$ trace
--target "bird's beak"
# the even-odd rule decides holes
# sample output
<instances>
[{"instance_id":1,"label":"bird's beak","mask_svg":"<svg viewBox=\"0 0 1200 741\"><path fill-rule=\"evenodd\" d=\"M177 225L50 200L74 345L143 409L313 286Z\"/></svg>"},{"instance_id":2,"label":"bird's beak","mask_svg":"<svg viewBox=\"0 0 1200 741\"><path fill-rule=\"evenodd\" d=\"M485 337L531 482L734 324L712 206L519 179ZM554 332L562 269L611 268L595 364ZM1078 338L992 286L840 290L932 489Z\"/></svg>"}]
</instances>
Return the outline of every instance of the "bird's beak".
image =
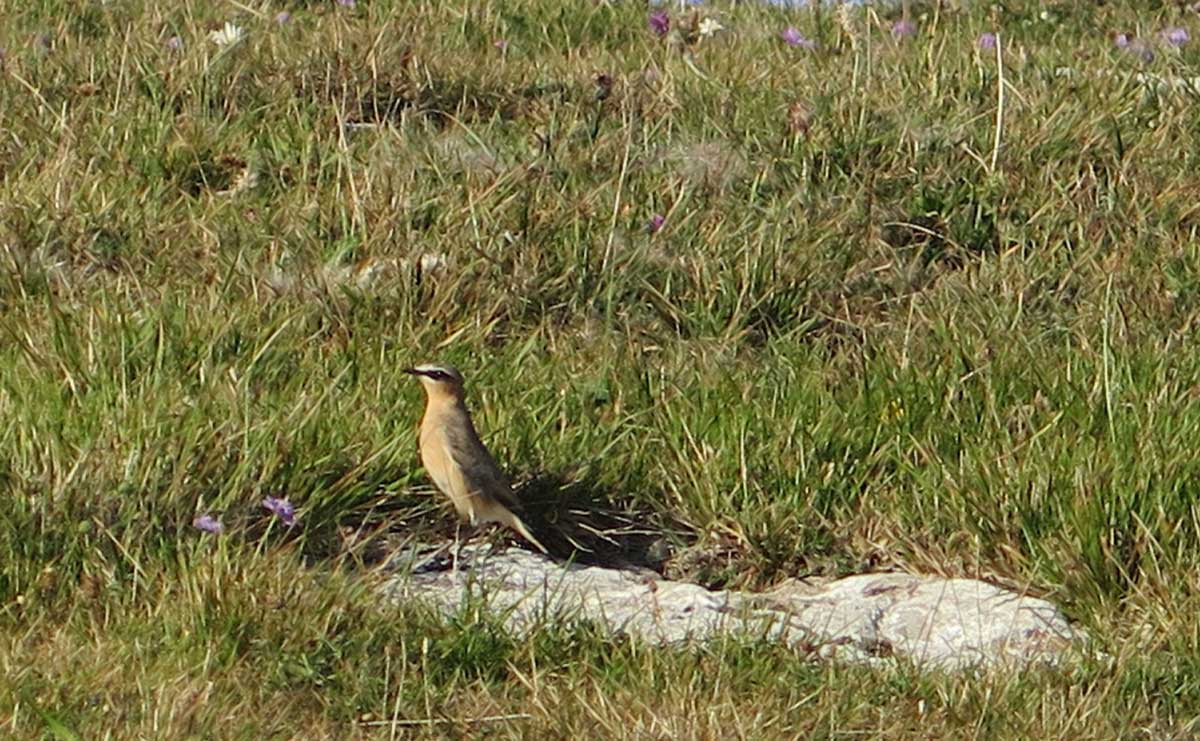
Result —
<instances>
[{"instance_id":1,"label":"bird's beak","mask_svg":"<svg viewBox=\"0 0 1200 741\"><path fill-rule=\"evenodd\" d=\"M405 368L401 371L406 374L418 376L423 375L420 371L415 368Z\"/></svg>"}]
</instances>

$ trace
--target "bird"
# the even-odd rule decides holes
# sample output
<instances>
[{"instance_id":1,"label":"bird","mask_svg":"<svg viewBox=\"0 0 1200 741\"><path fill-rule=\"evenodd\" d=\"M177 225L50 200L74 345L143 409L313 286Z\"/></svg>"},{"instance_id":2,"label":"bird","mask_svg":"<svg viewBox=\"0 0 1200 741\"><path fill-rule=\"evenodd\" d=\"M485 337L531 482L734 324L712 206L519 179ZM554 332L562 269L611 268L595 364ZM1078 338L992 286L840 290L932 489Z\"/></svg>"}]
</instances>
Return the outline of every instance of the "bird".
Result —
<instances>
[{"instance_id":1,"label":"bird","mask_svg":"<svg viewBox=\"0 0 1200 741\"><path fill-rule=\"evenodd\" d=\"M419 447L421 462L436 487L451 500L460 519L473 526L491 523L498 523L509 527L544 554L549 553L514 511L521 508L508 480L478 436L465 403L463 375L455 368L447 365L425 364L403 369L404 373L414 376L423 386L426 396L426 405L419 429ZM458 534L456 529L456 548L458 543Z\"/></svg>"}]
</instances>

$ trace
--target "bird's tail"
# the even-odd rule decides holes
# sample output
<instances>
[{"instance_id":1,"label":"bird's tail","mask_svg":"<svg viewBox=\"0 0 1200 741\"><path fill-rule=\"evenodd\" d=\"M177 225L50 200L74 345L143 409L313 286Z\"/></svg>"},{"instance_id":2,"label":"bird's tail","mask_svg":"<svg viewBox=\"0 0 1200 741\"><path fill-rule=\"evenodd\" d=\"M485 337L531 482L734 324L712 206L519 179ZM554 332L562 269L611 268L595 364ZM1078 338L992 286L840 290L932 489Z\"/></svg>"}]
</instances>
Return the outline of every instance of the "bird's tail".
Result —
<instances>
[{"instance_id":1,"label":"bird's tail","mask_svg":"<svg viewBox=\"0 0 1200 741\"><path fill-rule=\"evenodd\" d=\"M515 531L544 554L548 555L548 551L531 533L519 517L515 514L506 508L501 508L502 514L500 518L503 524Z\"/></svg>"}]
</instances>

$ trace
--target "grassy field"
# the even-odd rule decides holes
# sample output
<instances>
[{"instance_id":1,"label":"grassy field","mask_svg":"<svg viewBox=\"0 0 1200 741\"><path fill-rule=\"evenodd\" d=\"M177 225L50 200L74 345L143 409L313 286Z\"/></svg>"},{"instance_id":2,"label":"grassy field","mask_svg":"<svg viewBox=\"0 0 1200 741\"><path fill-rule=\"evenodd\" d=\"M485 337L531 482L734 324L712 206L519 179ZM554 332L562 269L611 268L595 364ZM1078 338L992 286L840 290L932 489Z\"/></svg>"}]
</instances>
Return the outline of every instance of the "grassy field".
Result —
<instances>
[{"instance_id":1,"label":"grassy field","mask_svg":"<svg viewBox=\"0 0 1200 741\"><path fill-rule=\"evenodd\" d=\"M914 7L915 34L892 34L895 15L708 4L669 12L670 31L660 37L640 2L366 0L283 4L0 1L0 572L0 735L22 738L337 738L413 736L580 737L1185 737L1200 714L1200 462L1200 354L1193 348L1200 309L1200 132L1192 93L1154 90L1133 75L1196 76L1200 40L1174 46L1159 34L1170 27L1200 30L1200 17L1174 3L983 3ZM790 576L887 568L983 578L1057 601L1093 638L1094 652L1071 669L973 677L823 665L753 641L659 651L606 638L590 625L550 625L532 641L514 641L474 608L447 622L416 605L380 605L372 593L379 551L410 539L445 539L453 516L417 466L414 432L422 395L400 368L436 358L463 368L483 437L544 517L580 505L665 538L663 572L714 586L763 588ZM261 506L267 496L296 505L294 526ZM219 535L193 525L202 514L221 524ZM789 25L818 46L784 42ZM999 32L1001 56L976 40ZM725 28L700 36L706 17Z\"/></svg>"}]
</instances>

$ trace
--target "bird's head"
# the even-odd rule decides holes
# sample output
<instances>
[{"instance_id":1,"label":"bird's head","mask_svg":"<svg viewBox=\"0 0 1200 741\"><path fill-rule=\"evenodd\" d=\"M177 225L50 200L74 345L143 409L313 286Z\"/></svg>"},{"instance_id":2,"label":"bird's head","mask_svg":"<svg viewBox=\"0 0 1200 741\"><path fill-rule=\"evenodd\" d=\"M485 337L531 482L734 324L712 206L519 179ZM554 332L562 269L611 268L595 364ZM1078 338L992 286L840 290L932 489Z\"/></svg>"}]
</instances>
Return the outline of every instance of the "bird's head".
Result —
<instances>
[{"instance_id":1,"label":"bird's head","mask_svg":"<svg viewBox=\"0 0 1200 741\"><path fill-rule=\"evenodd\" d=\"M403 372L414 376L420 381L426 392L430 397L441 396L449 396L455 398L461 398L463 394L463 376L456 368L448 365L430 364L423 364L404 369Z\"/></svg>"}]
</instances>

